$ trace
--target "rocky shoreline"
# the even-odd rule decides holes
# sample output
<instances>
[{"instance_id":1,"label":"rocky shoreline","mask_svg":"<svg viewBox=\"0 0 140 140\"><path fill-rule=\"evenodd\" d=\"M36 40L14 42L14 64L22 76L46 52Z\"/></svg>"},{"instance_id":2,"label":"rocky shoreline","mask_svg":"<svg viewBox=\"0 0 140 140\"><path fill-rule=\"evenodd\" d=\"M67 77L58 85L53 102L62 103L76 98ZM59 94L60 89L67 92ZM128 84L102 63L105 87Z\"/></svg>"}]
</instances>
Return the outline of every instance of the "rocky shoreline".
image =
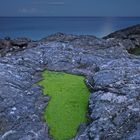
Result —
<instances>
[{"instance_id":1,"label":"rocky shoreline","mask_svg":"<svg viewBox=\"0 0 140 140\"><path fill-rule=\"evenodd\" d=\"M0 89L0 140L48 140L52 138L49 135L48 128L42 117L45 106L49 103L49 97L43 96L41 87L36 84L41 78L41 72L46 69L56 71L63 71L68 73L72 73L85 76L85 82L91 93L89 98L88 115L90 121L86 124L81 124L76 136L73 140L136 140L140 139L140 63L140 57L127 52L131 48L140 48L140 24L123 30L118 31L107 36L102 39L100 39L94 36L76 35L70 35L59 33L37 41L33 41L25 38L13 40L9 38L1 39L0 42Z\"/></svg>"}]
</instances>

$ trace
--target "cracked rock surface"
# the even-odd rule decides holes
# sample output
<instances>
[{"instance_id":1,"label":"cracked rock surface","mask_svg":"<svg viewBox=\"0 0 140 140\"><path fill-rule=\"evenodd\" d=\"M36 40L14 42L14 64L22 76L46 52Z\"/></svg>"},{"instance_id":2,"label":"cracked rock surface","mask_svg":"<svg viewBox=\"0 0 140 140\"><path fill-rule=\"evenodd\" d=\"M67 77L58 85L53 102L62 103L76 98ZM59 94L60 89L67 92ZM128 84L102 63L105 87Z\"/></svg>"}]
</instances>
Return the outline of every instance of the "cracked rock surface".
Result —
<instances>
[{"instance_id":1,"label":"cracked rock surface","mask_svg":"<svg viewBox=\"0 0 140 140\"><path fill-rule=\"evenodd\" d=\"M140 139L140 65L140 57L132 55L127 52L128 46L124 45L123 39L116 41L118 39L99 39L93 36L81 36L61 34L59 33L43 39L34 47L30 47L10 55L6 56L0 58L0 132L0 140L46 140L53 139L49 135L47 124L43 121L43 112L49 101L49 97L43 95L42 88L36 84L41 78L41 72L46 69L50 70L66 72L85 76L85 81L91 93L89 98L88 115L90 121L86 124L80 124L77 134L73 140L136 140ZM128 38L133 45L134 43Z\"/></svg>"}]
</instances>

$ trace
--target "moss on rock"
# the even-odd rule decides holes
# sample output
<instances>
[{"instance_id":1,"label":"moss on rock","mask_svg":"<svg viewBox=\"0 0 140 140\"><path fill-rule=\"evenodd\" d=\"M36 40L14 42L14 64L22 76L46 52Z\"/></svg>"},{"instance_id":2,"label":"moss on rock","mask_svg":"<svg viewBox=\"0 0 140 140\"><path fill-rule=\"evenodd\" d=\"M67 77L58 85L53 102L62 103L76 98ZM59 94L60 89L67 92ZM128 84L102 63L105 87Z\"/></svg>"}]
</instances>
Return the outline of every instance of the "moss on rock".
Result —
<instances>
[{"instance_id":1,"label":"moss on rock","mask_svg":"<svg viewBox=\"0 0 140 140\"><path fill-rule=\"evenodd\" d=\"M89 96L87 87L84 83L84 77L75 75L68 74L60 72L56 72L46 71L43 74L43 76L44 80L43 80L38 83L44 87L43 91L45 95L46 94L50 97L50 101L47 107L46 108L44 116L46 121L50 128L50 133L53 137L56 140L65 140L71 138L76 134L78 126L80 125L80 123L86 122L86 115L88 100L88 96Z\"/></svg>"}]
</instances>

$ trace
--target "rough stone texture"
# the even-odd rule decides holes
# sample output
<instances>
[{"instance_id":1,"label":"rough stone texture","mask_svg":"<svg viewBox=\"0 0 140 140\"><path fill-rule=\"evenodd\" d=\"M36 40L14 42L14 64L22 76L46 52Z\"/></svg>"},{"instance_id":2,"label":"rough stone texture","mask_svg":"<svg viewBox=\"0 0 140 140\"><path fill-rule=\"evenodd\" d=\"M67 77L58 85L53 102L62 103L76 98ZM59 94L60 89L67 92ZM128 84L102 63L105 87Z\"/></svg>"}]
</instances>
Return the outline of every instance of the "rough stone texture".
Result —
<instances>
[{"instance_id":1,"label":"rough stone texture","mask_svg":"<svg viewBox=\"0 0 140 140\"><path fill-rule=\"evenodd\" d=\"M0 39L0 58L2 55L2 57L7 55L7 56L15 53L19 51L24 50L24 49L33 47L37 46L38 43L35 41L33 41L27 38L22 38L12 39L8 37L3 38L5 39Z\"/></svg>"},{"instance_id":2,"label":"rough stone texture","mask_svg":"<svg viewBox=\"0 0 140 140\"><path fill-rule=\"evenodd\" d=\"M140 24L130 27L126 28L127 29L120 30L110 34L103 38L105 39L112 40L116 40L118 42L122 42L120 43L128 49L138 47L136 48L140 48Z\"/></svg>"},{"instance_id":3,"label":"rough stone texture","mask_svg":"<svg viewBox=\"0 0 140 140\"><path fill-rule=\"evenodd\" d=\"M72 139L75 140L136 140L140 139L140 61L140 57L132 55L127 52L127 47L123 44L123 40L118 42L114 39L99 39L93 36L78 36L62 34L57 34L55 35L40 41L36 47L28 48L13 55L2 57L0 59L0 133L0 140L47 140L51 139L48 133L48 127L43 121L43 111L49 100L48 96L43 96L41 87L35 84L37 81L41 80L40 72L46 69L58 71L63 71L76 74L83 75L86 77L85 81L91 92L89 99L88 116L90 121L86 124L81 124L79 128L76 137Z\"/></svg>"}]
</instances>

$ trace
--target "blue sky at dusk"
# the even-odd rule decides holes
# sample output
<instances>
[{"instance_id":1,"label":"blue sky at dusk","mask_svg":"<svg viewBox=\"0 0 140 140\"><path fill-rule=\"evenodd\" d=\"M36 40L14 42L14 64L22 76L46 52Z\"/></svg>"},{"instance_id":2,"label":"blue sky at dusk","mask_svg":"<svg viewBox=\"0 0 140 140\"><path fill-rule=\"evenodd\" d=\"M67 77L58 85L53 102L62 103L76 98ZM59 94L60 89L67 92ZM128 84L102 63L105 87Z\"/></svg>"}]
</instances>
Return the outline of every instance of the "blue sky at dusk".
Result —
<instances>
[{"instance_id":1,"label":"blue sky at dusk","mask_svg":"<svg viewBox=\"0 0 140 140\"><path fill-rule=\"evenodd\" d=\"M132 17L133 16L140 16L140 0L0 0L0 16L106 16L114 17L122 16L120 17L128 16Z\"/></svg>"}]
</instances>

